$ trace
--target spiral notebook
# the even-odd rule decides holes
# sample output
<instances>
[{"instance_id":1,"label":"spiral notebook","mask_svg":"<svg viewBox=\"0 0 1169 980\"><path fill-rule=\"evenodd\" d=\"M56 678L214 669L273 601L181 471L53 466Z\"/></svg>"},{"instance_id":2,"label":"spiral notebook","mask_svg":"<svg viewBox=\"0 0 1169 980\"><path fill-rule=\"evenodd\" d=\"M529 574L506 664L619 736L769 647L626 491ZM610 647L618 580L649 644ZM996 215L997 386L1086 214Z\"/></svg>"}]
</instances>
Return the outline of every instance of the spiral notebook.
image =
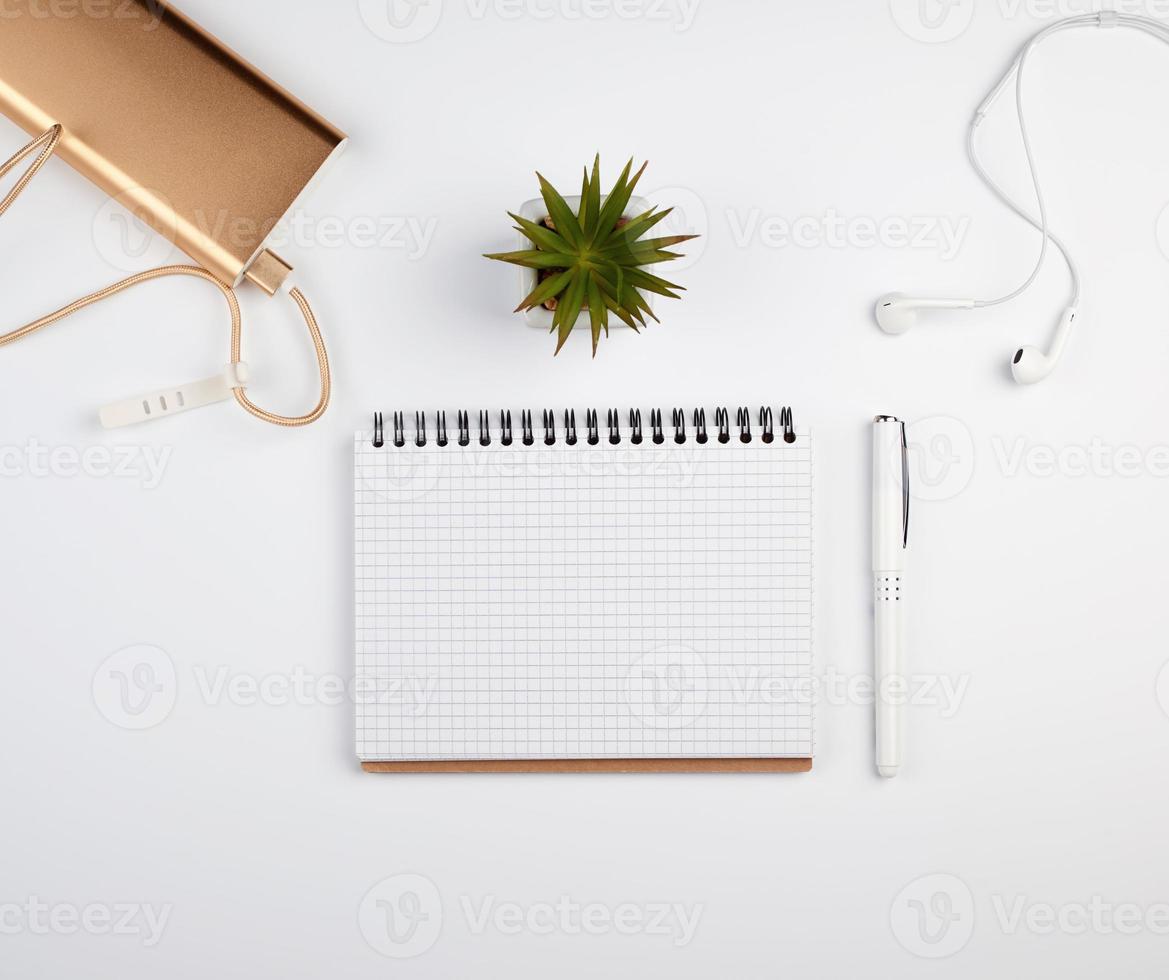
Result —
<instances>
[{"instance_id":1,"label":"spiral notebook","mask_svg":"<svg viewBox=\"0 0 1169 980\"><path fill-rule=\"evenodd\" d=\"M367 771L808 771L813 755L812 439L788 411L758 410L586 412L562 412L395 414L355 439L356 739L358 757Z\"/></svg>"}]
</instances>

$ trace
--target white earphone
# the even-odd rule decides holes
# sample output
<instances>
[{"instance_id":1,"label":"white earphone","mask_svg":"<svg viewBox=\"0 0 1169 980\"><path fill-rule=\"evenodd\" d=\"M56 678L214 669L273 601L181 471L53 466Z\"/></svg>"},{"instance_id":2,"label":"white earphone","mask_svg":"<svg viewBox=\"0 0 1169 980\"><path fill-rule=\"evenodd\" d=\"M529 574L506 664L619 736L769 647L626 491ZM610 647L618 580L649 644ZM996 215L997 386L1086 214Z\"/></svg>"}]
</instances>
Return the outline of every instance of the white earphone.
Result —
<instances>
[{"instance_id":1,"label":"white earphone","mask_svg":"<svg viewBox=\"0 0 1169 980\"><path fill-rule=\"evenodd\" d=\"M1056 23L1039 32L1028 42L1001 80L977 109L968 133L967 148L969 158L979 176L1004 204L1042 233L1042 246L1035 269L1021 286L1006 296L991 300L917 298L898 293L887 294L877 301L876 318L881 329L891 334L902 334L916 324L920 311L944 309L982 309L1004 304L1020 296L1036 281L1046 261L1049 243L1060 251L1068 267L1072 281L1070 301L1057 327L1050 350L1046 353L1033 346L1026 346L1016 351L1011 366L1012 375L1019 384L1036 384L1048 377L1056 367L1065 349L1078 314L1080 298L1080 279L1078 271L1066 247L1049 229L1047 212L1023 107L1024 69L1032 52L1047 37L1064 30L1083 27L1124 27L1141 30L1169 44L1169 25L1147 17L1102 12L1071 17ZM1040 213L1037 218L1007 193L985 168L978 153L976 137L980 125L1013 79L1016 91L1016 107L1022 139Z\"/></svg>"}]
</instances>

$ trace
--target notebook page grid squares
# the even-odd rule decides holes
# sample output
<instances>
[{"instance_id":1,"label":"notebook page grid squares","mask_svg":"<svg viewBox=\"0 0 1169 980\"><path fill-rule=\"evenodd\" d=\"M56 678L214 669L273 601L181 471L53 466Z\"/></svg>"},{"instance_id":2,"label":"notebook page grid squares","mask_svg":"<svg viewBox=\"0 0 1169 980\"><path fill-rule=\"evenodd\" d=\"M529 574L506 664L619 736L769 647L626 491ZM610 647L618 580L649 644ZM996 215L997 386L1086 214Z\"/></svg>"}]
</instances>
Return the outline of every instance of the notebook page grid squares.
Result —
<instances>
[{"instance_id":1,"label":"notebook page grid squares","mask_svg":"<svg viewBox=\"0 0 1169 980\"><path fill-rule=\"evenodd\" d=\"M374 446L364 432L355 441L355 551L358 755L363 761L640 758L804 758L812 756L812 504L811 437L801 433L796 444L624 446Z\"/></svg>"}]
</instances>

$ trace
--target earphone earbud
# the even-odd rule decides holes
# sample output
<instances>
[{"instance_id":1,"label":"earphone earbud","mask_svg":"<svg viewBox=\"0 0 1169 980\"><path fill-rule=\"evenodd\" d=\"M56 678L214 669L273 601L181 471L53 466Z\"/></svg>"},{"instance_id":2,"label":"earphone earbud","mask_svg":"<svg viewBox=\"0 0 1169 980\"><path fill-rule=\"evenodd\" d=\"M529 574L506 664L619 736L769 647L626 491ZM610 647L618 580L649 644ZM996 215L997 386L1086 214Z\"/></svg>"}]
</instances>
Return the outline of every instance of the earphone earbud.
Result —
<instances>
[{"instance_id":1,"label":"earphone earbud","mask_svg":"<svg viewBox=\"0 0 1169 980\"><path fill-rule=\"evenodd\" d=\"M1107 11L1072 16L1049 25L1034 35L1025 45L1006 73L975 112L968 131L967 148L969 158L977 174L995 196L1042 236L1042 245L1033 271L1017 289L996 298L974 301L920 300L897 293L886 295L878 301L876 317L881 329L890 334L902 334L914 326L922 309L988 309L1016 300L1034 285L1043 269L1051 247L1059 251L1066 263L1071 281L1070 300L1057 329L1051 349L1047 354L1033 346L1022 347L1014 356L1011 369L1015 381L1022 385L1032 385L1042 381L1054 371L1064 351L1077 315L1081 294L1081 280L1078 268L1065 244L1052 232L1024 110L1023 90L1027 64L1034 50L1048 37L1069 29L1124 28L1141 31L1163 42L1169 42L1169 26L1155 18ZM979 127L1012 84L1019 129L1036 205L1034 213L1027 202L1014 196L988 170L980 156L977 138Z\"/></svg>"},{"instance_id":2,"label":"earphone earbud","mask_svg":"<svg viewBox=\"0 0 1169 980\"><path fill-rule=\"evenodd\" d=\"M882 330L891 335L898 335L906 332L917 324L920 311L944 309L975 309L978 304L974 300L914 298L901 293L890 293L879 299L876 308L876 319ZM1065 310L1055 334L1050 352L1046 353L1033 346L1026 346L1018 350L1010 368L1015 381L1022 385L1033 385L1046 379L1057 366L1069 339L1078 311L1074 306Z\"/></svg>"},{"instance_id":3,"label":"earphone earbud","mask_svg":"<svg viewBox=\"0 0 1169 980\"><path fill-rule=\"evenodd\" d=\"M1023 347L1016 354L1011 366L1012 374L1016 382L1022 385L1032 385L1042 381L1049 376L1058 364L1070 335L1077 313L1076 308L1068 308L1064 313L1056 332L1050 353L1045 354L1034 346Z\"/></svg>"},{"instance_id":4,"label":"earphone earbud","mask_svg":"<svg viewBox=\"0 0 1169 980\"><path fill-rule=\"evenodd\" d=\"M882 330L891 335L898 335L906 332L917 324L919 311L924 310L953 309L973 309L976 305L974 300L956 299L927 299L910 297L900 293L890 293L878 300L876 308L876 319Z\"/></svg>"}]
</instances>

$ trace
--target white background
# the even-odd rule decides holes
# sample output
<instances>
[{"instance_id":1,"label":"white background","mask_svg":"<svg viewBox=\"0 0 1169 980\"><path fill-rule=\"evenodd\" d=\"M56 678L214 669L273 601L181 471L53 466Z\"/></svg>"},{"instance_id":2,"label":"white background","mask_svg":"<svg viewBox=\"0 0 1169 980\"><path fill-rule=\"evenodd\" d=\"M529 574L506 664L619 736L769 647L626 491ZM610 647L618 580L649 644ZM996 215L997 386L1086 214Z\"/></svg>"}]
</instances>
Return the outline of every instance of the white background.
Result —
<instances>
[{"instance_id":1,"label":"white background","mask_svg":"<svg viewBox=\"0 0 1169 980\"><path fill-rule=\"evenodd\" d=\"M329 334L338 393L326 421L304 432L279 432L227 405L110 437L94 423L98 403L212 373L227 359L227 317L217 294L198 282L153 283L5 351L0 368L3 635L0 967L10 976L174 977L933 976L939 971L976 978L994 971L1145 977L1164 970L1169 744L1165 585L1169 535L1164 452L1122 477L1104 462L1168 445L1169 262L1157 244L1158 218L1169 200L1169 57L1144 35L1063 34L1035 57L1028 101L1054 222L1078 255L1088 284L1080 330L1057 377L1033 391L1011 386L1006 363L1019 343L1045 342L1066 297L1067 275L1055 260L1025 300L987 313L936 316L897 340L872 324L871 301L885 290L1002 294L1022 281L1038 242L978 184L962 153L967 118L1026 37L1049 22L1060 5L965 0L929 30L908 2L642 2L430 0L409 44L387 39L383 4L187 0L192 15L352 134L351 148L305 206L311 233L279 249L295 264ZM362 775L354 758L351 703L298 704L219 693L217 680L350 676L352 655L351 434L376 409L696 404L792 404L818 435L818 671L834 683L819 711L817 771L806 777L387 778ZM478 256L512 243L505 213L536 193L535 168L570 191L597 149L611 178L629 155L651 160L645 190L683 201L700 259L676 274L691 290L643 337L617 333L592 362L583 337L554 361L552 340L514 319L514 273ZM873 775L871 708L838 690L870 672L868 419L883 411L917 419L915 465L923 478L914 511L912 672L965 687L909 711L907 769L892 783ZM52 163L2 223L4 319L12 327L124 274L103 197L62 164ZM262 404L291 412L310 404L311 350L292 309L247 295L245 344ZM31 898L61 908L142 903L172 907L162 936L71 934L66 911L47 935L27 909ZM865 246L866 221L968 221L957 256L936 247ZM100 446L167 454L162 480L69 473L68 452ZM851 245L785 243L744 227L835 214L863 231ZM127 730L113 678L143 660L161 686L144 731ZM1019 147L1006 102L986 128L991 167L1023 186ZM367 241L355 230L398 218L434 230L426 249ZM699 922L688 942L637 925L659 903L678 903ZM1019 449L1092 450L1100 458L1084 472L1074 451L1054 474ZM562 900L595 909L594 933L541 912ZM1124 918L1083 923L1075 912L1094 898ZM531 928L511 929L511 907L533 912ZM46 476L40 447L65 450ZM14 151L24 137L5 122L0 137Z\"/></svg>"}]
</instances>

